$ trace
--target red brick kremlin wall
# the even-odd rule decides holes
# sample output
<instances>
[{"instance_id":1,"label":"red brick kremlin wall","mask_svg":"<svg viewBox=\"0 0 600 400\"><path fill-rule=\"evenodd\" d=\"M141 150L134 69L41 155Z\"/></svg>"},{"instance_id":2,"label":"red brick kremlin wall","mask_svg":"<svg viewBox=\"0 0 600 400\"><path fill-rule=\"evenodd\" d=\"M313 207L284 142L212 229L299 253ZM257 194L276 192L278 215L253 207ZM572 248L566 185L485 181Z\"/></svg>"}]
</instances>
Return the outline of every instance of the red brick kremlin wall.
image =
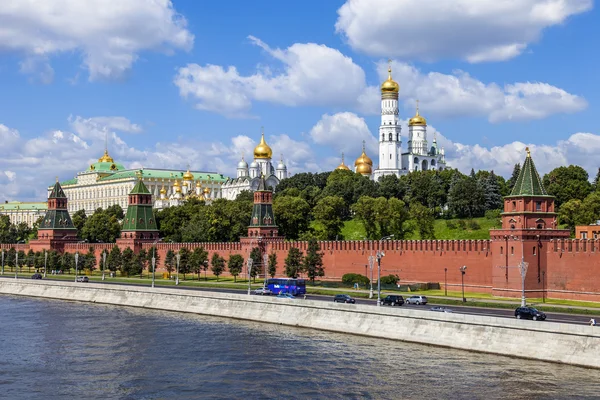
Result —
<instances>
[{"instance_id":1,"label":"red brick kremlin wall","mask_svg":"<svg viewBox=\"0 0 600 400\"><path fill-rule=\"evenodd\" d=\"M600 301L600 240L572 240L545 240L535 255L527 242L523 247L520 242L509 242L500 255L499 247L504 241L475 240L471 241L450 240L428 241L320 241L321 250L324 254L325 280L340 280L343 274L352 272L370 276L367 258L381 249L385 254L381 263L381 275L396 274L400 276L401 283L434 282L444 285L446 267L448 290L460 290L461 284L460 266L466 265L465 290L490 293L510 297L521 297L521 278L516 266L521 259L521 247L525 253L525 258L529 265L526 282L527 297L542 297L542 289L546 287L546 297ZM162 272L166 252L170 249L176 252L183 246L191 250L202 245L209 254L209 259L216 252L227 259L233 254L240 254L247 260L253 245L238 243L160 243L156 244L159 257L157 271ZM276 253L278 260L278 276L284 276L284 261L290 248L295 246L305 253L308 242L295 242L276 241L263 244L267 254ZM65 245L65 251L87 253L90 246L94 247L99 261L102 250L111 250L114 244L69 243ZM1 244L0 248L6 250L17 245ZM19 249L27 252L30 245L20 244ZM515 248L514 255L505 253L513 244ZM152 243L145 243L142 247L148 249L152 247ZM373 277L377 277L377 266L375 261ZM506 257L510 268L506 272Z\"/></svg>"}]
</instances>

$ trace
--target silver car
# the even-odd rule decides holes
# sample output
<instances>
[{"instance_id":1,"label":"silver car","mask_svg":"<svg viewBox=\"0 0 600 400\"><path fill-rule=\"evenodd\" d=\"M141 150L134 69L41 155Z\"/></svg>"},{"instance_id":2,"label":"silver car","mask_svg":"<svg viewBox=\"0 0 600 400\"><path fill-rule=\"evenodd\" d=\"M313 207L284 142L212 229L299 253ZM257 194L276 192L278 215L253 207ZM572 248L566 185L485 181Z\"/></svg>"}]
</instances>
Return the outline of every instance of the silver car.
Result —
<instances>
[{"instance_id":1,"label":"silver car","mask_svg":"<svg viewBox=\"0 0 600 400\"><path fill-rule=\"evenodd\" d=\"M426 296L414 295L416 296L411 296L405 299L405 302L408 304L425 305L427 304L428 300Z\"/></svg>"},{"instance_id":2,"label":"silver car","mask_svg":"<svg viewBox=\"0 0 600 400\"><path fill-rule=\"evenodd\" d=\"M259 288L254 290L254 294L257 295L271 295L272 293L272 291L268 288L266 288L262 287L264 288Z\"/></svg>"}]
</instances>

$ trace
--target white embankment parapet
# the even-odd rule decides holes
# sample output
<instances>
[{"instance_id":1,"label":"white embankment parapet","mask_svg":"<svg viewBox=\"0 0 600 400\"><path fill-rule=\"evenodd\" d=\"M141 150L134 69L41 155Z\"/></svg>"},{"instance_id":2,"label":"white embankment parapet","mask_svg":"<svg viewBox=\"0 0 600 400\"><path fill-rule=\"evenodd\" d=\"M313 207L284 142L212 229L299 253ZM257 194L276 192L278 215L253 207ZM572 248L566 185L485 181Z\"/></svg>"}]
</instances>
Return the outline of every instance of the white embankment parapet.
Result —
<instances>
[{"instance_id":1,"label":"white embankment parapet","mask_svg":"<svg viewBox=\"0 0 600 400\"><path fill-rule=\"evenodd\" d=\"M600 327L520 320L461 314L434 313L429 311L399 308L377 308L372 306L331 303L320 301L284 299L238 294L163 288L156 288L85 283L0 279L0 294L6 294L137 307L241 319L405 341L431 345L596 368L600 368Z\"/></svg>"}]
</instances>

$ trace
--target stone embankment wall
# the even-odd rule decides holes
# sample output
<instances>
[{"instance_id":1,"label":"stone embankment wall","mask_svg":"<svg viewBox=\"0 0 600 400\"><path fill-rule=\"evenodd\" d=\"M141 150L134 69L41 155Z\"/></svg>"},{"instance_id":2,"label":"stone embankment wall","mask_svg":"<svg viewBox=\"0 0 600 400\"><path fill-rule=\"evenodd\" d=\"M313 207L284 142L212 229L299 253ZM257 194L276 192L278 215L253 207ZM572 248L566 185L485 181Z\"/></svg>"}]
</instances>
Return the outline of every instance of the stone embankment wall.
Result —
<instances>
[{"instance_id":1,"label":"stone embankment wall","mask_svg":"<svg viewBox=\"0 0 600 400\"><path fill-rule=\"evenodd\" d=\"M425 344L589 367L600 368L600 328L596 327L509 319L459 314L439 314L424 310L381 308L364 305L350 305L307 300L293 300L225 293L184 291L178 289L114 286L91 283L87 284L68 282L34 281L0 279L0 294L17 295L138 307L248 320L390 339Z\"/></svg>"}]
</instances>

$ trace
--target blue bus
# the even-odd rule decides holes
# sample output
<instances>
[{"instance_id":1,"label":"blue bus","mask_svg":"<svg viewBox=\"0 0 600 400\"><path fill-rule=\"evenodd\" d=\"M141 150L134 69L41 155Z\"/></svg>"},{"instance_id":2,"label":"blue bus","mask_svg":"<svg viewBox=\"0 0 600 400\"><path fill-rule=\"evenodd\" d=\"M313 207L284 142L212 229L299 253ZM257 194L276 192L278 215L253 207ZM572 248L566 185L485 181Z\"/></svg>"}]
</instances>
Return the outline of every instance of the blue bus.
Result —
<instances>
[{"instance_id":1,"label":"blue bus","mask_svg":"<svg viewBox=\"0 0 600 400\"><path fill-rule=\"evenodd\" d=\"M267 279L267 286L273 294L285 293L289 293L293 295L301 295L306 294L306 284L304 279L281 278L276 278L272 279Z\"/></svg>"}]
</instances>

